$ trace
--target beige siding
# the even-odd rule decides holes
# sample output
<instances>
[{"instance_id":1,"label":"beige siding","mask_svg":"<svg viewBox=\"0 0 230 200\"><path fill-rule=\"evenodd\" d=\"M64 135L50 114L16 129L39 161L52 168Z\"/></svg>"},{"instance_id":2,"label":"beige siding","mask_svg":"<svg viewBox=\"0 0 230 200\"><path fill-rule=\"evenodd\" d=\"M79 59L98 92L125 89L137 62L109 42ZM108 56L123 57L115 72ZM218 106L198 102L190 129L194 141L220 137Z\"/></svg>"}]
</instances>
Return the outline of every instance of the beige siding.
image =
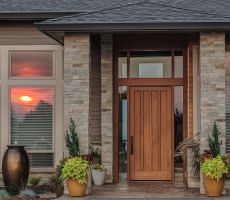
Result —
<instances>
[{"instance_id":1,"label":"beige siding","mask_svg":"<svg viewBox=\"0 0 230 200\"><path fill-rule=\"evenodd\" d=\"M41 32L31 23L6 23L8 24L3 23L5 24L0 24L0 45L48 45L56 45L59 43L58 42Z\"/></svg>"}]
</instances>

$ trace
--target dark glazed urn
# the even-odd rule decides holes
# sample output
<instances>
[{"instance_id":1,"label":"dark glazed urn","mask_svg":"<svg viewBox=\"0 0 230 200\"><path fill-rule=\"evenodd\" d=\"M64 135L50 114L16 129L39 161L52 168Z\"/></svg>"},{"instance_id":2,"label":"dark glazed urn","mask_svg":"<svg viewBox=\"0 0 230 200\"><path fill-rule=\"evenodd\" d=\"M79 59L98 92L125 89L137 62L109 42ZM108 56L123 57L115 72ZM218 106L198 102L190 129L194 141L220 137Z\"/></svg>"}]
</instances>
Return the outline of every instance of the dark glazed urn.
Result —
<instances>
[{"instance_id":1,"label":"dark glazed urn","mask_svg":"<svg viewBox=\"0 0 230 200\"><path fill-rule=\"evenodd\" d=\"M23 146L13 145L9 145L7 150L4 155L2 165L2 171L4 184L6 188L7 192L13 195L18 194L21 188L25 187L28 180L30 166L29 165L29 160L28 155L26 151Z\"/></svg>"}]
</instances>

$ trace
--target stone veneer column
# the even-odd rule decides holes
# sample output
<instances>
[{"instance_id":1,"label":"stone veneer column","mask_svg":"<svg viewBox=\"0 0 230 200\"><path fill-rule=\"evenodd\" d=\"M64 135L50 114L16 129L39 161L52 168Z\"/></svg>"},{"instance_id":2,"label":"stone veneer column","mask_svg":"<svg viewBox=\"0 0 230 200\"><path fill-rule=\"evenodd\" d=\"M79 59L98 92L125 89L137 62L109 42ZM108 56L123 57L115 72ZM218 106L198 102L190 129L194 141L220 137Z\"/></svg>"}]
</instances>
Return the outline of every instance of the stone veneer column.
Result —
<instances>
[{"instance_id":1,"label":"stone veneer column","mask_svg":"<svg viewBox=\"0 0 230 200\"><path fill-rule=\"evenodd\" d=\"M68 127L70 116L74 119L76 123L80 141L80 147L81 153L87 153L89 148L89 133L90 117L89 113L90 103L90 34L66 34L64 40L64 113L65 131Z\"/></svg>"},{"instance_id":2,"label":"stone veneer column","mask_svg":"<svg viewBox=\"0 0 230 200\"><path fill-rule=\"evenodd\" d=\"M225 70L224 66L225 58L225 33L200 33L200 68L201 90L200 98L201 120L201 152L208 147L207 138L208 134L211 134L212 129L215 119L221 132L222 147L222 151L225 152ZM200 191L203 195L204 192L202 175L201 174L200 187Z\"/></svg>"},{"instance_id":3,"label":"stone veneer column","mask_svg":"<svg viewBox=\"0 0 230 200\"><path fill-rule=\"evenodd\" d=\"M102 148L102 164L106 167L108 171L107 172L106 182L110 183L113 182L113 127L113 71L112 54L113 56L112 49L112 35L107 34L105 35L101 35L101 114Z\"/></svg>"}]
</instances>

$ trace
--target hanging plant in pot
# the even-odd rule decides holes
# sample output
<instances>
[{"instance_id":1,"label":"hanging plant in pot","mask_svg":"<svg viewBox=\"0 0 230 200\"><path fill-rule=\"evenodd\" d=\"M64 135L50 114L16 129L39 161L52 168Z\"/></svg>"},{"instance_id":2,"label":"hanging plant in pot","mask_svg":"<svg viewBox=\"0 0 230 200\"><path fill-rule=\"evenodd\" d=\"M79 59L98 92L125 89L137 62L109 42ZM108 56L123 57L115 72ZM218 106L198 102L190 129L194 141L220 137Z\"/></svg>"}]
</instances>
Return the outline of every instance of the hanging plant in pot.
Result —
<instances>
[{"instance_id":1,"label":"hanging plant in pot","mask_svg":"<svg viewBox=\"0 0 230 200\"><path fill-rule=\"evenodd\" d=\"M92 164L92 175L93 181L95 185L103 185L105 181L106 172L106 168L102 165L98 164L94 164L93 166Z\"/></svg>"},{"instance_id":2,"label":"hanging plant in pot","mask_svg":"<svg viewBox=\"0 0 230 200\"><path fill-rule=\"evenodd\" d=\"M76 197L83 196L84 196L87 186L87 182L89 171L88 172L89 165L87 161L82 159L79 157L74 157L76 158L71 158L66 161L63 167L61 177L65 180L67 180L67 185L70 196Z\"/></svg>"}]
</instances>

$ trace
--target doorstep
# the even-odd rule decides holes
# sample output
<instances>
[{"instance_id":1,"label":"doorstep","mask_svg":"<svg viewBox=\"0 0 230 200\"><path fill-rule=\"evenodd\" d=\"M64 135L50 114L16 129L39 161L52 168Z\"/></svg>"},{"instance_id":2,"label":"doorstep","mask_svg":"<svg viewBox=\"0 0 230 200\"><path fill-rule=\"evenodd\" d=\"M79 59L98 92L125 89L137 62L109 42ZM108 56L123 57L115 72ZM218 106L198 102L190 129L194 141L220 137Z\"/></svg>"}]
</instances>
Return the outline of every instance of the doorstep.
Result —
<instances>
[{"instance_id":1,"label":"doorstep","mask_svg":"<svg viewBox=\"0 0 230 200\"><path fill-rule=\"evenodd\" d=\"M164 200L168 200L172 199L181 200L194 200L198 199L209 200L213 200L217 199L224 200L230 200L230 191L228 190L226 195L219 198L208 198L204 195L200 195L199 189L188 189L181 184L177 184L169 182L137 182L133 183L128 183L108 184L101 186L93 186L92 193L84 197L80 197L74 198L67 195L64 195L57 200L69 200L73 199L84 200L133 200L137 199L159 200L157 199Z\"/></svg>"}]
</instances>

